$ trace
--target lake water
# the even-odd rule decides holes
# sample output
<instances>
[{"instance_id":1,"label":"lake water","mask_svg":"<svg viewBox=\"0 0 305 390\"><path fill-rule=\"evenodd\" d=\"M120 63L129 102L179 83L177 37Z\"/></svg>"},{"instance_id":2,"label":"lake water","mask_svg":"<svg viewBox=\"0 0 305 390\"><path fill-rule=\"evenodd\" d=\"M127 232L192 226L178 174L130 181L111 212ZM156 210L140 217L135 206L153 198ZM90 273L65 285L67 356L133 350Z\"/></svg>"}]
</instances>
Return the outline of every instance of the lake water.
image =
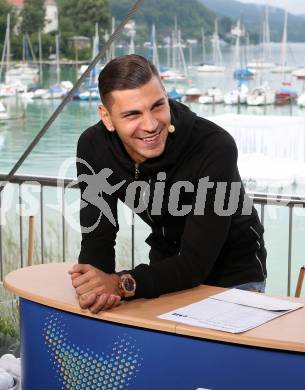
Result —
<instances>
[{"instance_id":1,"label":"lake water","mask_svg":"<svg viewBox=\"0 0 305 390\"><path fill-rule=\"evenodd\" d=\"M252 190L258 190L274 192L280 191L305 195L303 176L304 157L305 153L303 120L305 115L305 110L295 106L240 107L239 113L250 117L266 115L266 130L262 119L263 129L253 134L255 144L259 137L267 140L269 146L275 144L276 148L267 148L259 153L239 153L240 172L252 172ZM86 128L99 120L96 102L88 102L70 101L17 173L37 175L57 176L62 162L67 158L75 156L76 144L79 136ZM55 100L22 101L12 98L3 100L11 111L24 110L26 115L23 119L0 122L0 173L7 173L60 103ZM269 278L267 287L268 291L285 294L287 281L287 255L288 211L275 206L267 206L265 216L266 242L269 253L268 262ZM234 48L226 46L223 50L224 61L228 66L225 74L203 75L191 70L187 81L181 86L185 88L190 85L198 87L203 91L210 87L216 86L228 91L237 85L232 76ZM293 264L292 287L294 287L299 266L303 264L303 240L305 229L303 210L299 209L294 214L293 247ZM119 237L121 244L117 247L121 266L126 266L126 258L130 257L130 228L125 216L126 212L121 207L120 211L121 229ZM212 118L227 114L237 113L238 107L219 105L202 105L194 103L190 107L201 116ZM136 263L147 261L147 247L143 242L148 232L144 224L137 220L136 225ZM287 63L296 67L305 65L305 44L291 44L288 53ZM297 128L287 122L286 134L284 124L279 132L278 126L267 125L268 116L298 117L301 121ZM46 210L46 215L53 218L52 226L46 231L46 236L55 240L60 238L61 219L59 215L54 216L54 209ZM79 249L79 234L69 230L69 246L67 250L67 260L75 260ZM273 88L280 88L281 80L280 74L263 73L258 78L268 81ZM54 68L44 68L44 84L49 85L57 80ZM62 80L69 79L74 82L76 73L74 67L62 67ZM303 82L286 75L286 81L291 80L293 87L300 93L304 87ZM60 258L62 251L62 241L59 245L48 249L55 260ZM196 64L202 61L202 54L199 48L192 50L192 63ZM280 45L273 44L271 48L274 61L279 63L280 53ZM251 47L249 59L257 57L259 47ZM164 48L160 53L160 63L166 65L166 52ZM65 175L75 177L75 169L73 163ZM36 249L35 262L39 259L39 242ZM285 155L284 151L291 142L291 152ZM26 227L24 227L24 245L26 249ZM45 198L50 199L54 197L52 190ZM138 49L138 54L145 54L144 49ZM239 134L239 142L244 142L243 136ZM189 52L185 49L185 56L188 61ZM11 221L15 221L17 216L11 216ZM252 81L252 86L260 81ZM37 235L40 230L37 225ZM77 196L71 195L75 200Z\"/></svg>"}]
</instances>

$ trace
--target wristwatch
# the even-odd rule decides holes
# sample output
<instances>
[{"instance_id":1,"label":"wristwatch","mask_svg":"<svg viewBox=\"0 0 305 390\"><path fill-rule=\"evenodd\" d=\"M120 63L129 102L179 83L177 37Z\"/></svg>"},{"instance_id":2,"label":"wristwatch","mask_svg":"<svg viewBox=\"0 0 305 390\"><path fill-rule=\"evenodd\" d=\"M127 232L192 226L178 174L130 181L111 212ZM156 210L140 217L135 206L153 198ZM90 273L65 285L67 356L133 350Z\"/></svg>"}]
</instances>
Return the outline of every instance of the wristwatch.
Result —
<instances>
[{"instance_id":1,"label":"wristwatch","mask_svg":"<svg viewBox=\"0 0 305 390\"><path fill-rule=\"evenodd\" d=\"M122 273L124 274L119 274L120 279L119 282L119 289L121 294L123 298L126 298L131 297L135 295L136 287L136 282L134 278L129 274L127 273Z\"/></svg>"}]
</instances>

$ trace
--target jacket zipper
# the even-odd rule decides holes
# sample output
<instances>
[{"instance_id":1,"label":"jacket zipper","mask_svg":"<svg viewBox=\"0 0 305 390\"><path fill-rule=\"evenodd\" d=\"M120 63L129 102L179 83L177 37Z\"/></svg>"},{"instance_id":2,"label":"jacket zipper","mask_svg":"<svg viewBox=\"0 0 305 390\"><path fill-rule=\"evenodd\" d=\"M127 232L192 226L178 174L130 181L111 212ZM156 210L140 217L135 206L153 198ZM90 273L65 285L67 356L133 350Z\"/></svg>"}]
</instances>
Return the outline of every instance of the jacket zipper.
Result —
<instances>
[{"instance_id":1,"label":"jacket zipper","mask_svg":"<svg viewBox=\"0 0 305 390\"><path fill-rule=\"evenodd\" d=\"M162 226L162 232L164 239L165 237L165 228L166 227Z\"/></svg>"},{"instance_id":2,"label":"jacket zipper","mask_svg":"<svg viewBox=\"0 0 305 390\"><path fill-rule=\"evenodd\" d=\"M139 163L135 163L135 179L137 180L139 176L140 171L139 170Z\"/></svg>"},{"instance_id":3,"label":"jacket zipper","mask_svg":"<svg viewBox=\"0 0 305 390\"><path fill-rule=\"evenodd\" d=\"M149 218L151 222L154 222L152 217L149 212L148 208L148 204L146 210L146 211ZM150 187L151 183L151 179L149 179L148 182L148 187ZM144 195L145 197L145 192Z\"/></svg>"},{"instance_id":4,"label":"jacket zipper","mask_svg":"<svg viewBox=\"0 0 305 390\"><path fill-rule=\"evenodd\" d=\"M261 268L261 269L264 279L266 279L266 275L264 271L262 263L257 254L256 252L255 255L255 256ZM250 225L250 229L254 232L258 239L260 239L260 236L258 232L251 226ZM260 250L260 245L259 241L256 241L258 245L258 246Z\"/></svg>"},{"instance_id":5,"label":"jacket zipper","mask_svg":"<svg viewBox=\"0 0 305 390\"><path fill-rule=\"evenodd\" d=\"M139 167L139 163L135 163L135 170L134 174L136 181L139 177L140 172ZM148 206L146 209L146 212L151 222L153 222L153 220L150 214L149 215ZM149 178L148 186L150 186L151 181ZM144 192L144 196L145 198L145 194Z\"/></svg>"},{"instance_id":6,"label":"jacket zipper","mask_svg":"<svg viewBox=\"0 0 305 390\"><path fill-rule=\"evenodd\" d=\"M261 269L264 279L266 279L266 275L263 268L261 261L257 255L257 253L255 253L255 256L260 265Z\"/></svg>"},{"instance_id":7,"label":"jacket zipper","mask_svg":"<svg viewBox=\"0 0 305 390\"><path fill-rule=\"evenodd\" d=\"M257 237L259 240L260 238L260 236L256 230L251 226L250 227L250 228L254 233Z\"/></svg>"}]
</instances>

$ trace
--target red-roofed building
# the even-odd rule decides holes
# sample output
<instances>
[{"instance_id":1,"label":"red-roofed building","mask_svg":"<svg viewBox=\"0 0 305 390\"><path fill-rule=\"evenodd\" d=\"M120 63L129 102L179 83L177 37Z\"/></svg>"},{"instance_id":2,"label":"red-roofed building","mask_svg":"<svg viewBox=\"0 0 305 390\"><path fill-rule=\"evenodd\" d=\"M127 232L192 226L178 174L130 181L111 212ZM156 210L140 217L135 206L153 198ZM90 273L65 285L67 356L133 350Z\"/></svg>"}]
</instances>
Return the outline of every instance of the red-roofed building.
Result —
<instances>
[{"instance_id":1,"label":"red-roofed building","mask_svg":"<svg viewBox=\"0 0 305 390\"><path fill-rule=\"evenodd\" d=\"M24 5L24 0L6 0L8 4L19 9L22 9Z\"/></svg>"}]
</instances>

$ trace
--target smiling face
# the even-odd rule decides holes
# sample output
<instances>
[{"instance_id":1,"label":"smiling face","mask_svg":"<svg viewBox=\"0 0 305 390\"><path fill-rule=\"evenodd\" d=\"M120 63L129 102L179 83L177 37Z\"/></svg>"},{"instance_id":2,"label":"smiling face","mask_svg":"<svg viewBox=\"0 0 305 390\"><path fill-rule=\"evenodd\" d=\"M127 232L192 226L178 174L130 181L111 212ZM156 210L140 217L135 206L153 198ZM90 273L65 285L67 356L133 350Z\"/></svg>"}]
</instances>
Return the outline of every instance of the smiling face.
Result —
<instances>
[{"instance_id":1,"label":"smiling face","mask_svg":"<svg viewBox=\"0 0 305 390\"><path fill-rule=\"evenodd\" d=\"M132 160L138 163L143 163L146 159L160 156L163 152L168 134L168 128L170 124L170 110L168 100L166 93L157 77L153 76L150 81L137 89L115 90L110 93L108 98L109 104L109 109L101 105L99 108L101 119L109 131L116 131L128 153Z\"/></svg>"}]
</instances>

